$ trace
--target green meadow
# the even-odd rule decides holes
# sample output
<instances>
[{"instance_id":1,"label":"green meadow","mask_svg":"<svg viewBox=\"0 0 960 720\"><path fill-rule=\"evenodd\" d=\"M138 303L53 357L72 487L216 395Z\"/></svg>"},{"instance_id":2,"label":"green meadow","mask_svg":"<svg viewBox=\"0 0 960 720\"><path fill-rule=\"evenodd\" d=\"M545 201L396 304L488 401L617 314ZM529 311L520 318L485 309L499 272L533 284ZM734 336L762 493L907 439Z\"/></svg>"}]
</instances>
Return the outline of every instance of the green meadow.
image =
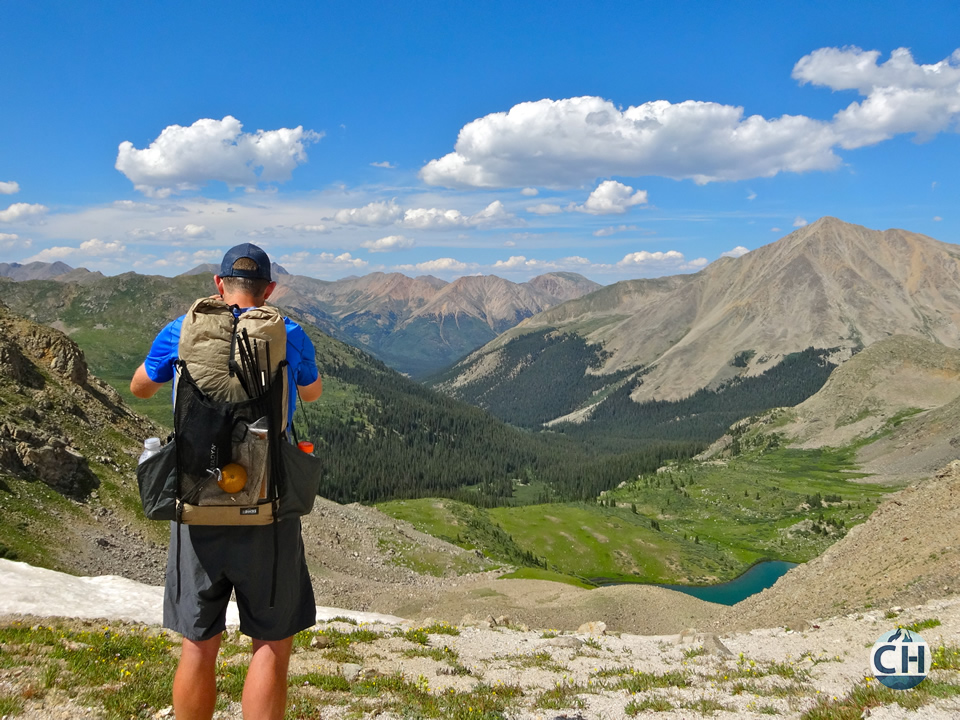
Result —
<instances>
[{"instance_id":1,"label":"green meadow","mask_svg":"<svg viewBox=\"0 0 960 720\"><path fill-rule=\"evenodd\" d=\"M418 529L466 548L478 549L497 561L517 566L521 577L565 576L574 581L611 581L706 584L732 579L762 559L805 562L816 556L870 515L885 494L896 488L859 482L864 476L856 470L853 449L800 450L781 448L708 463L688 462L666 467L656 474L631 478L591 503L556 503L480 509L443 499L392 501L377 506L389 515L412 522Z\"/></svg>"}]
</instances>

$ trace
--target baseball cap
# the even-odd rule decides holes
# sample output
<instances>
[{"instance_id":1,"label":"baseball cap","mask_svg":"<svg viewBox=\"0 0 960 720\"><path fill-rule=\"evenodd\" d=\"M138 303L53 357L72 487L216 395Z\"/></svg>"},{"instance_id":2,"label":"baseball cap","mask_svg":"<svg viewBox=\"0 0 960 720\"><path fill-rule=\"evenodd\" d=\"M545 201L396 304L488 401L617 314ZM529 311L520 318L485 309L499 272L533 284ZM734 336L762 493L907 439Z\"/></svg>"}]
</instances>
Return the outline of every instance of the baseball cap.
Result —
<instances>
[{"instance_id":1,"label":"baseball cap","mask_svg":"<svg viewBox=\"0 0 960 720\"><path fill-rule=\"evenodd\" d=\"M271 264L268 256L261 248L251 243L245 243L233 247L227 251L222 260L219 275L221 277L238 277L271 280ZM255 262L257 266L257 270L242 270L233 268L234 263L241 258L247 258Z\"/></svg>"}]
</instances>

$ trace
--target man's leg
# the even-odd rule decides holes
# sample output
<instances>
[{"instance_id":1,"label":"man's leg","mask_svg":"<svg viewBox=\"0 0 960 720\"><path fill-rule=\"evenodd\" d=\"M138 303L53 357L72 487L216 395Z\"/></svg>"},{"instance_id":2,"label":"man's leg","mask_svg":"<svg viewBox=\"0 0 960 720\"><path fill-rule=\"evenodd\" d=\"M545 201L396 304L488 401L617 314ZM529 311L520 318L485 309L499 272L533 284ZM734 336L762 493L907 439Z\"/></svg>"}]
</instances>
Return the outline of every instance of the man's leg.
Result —
<instances>
[{"instance_id":1,"label":"man's leg","mask_svg":"<svg viewBox=\"0 0 960 720\"><path fill-rule=\"evenodd\" d=\"M285 712L287 693L287 677L290 654L292 649L293 636L283 640L275 641L253 640L253 654L244 686L242 702L244 720L282 720Z\"/></svg>"},{"instance_id":2,"label":"man's leg","mask_svg":"<svg viewBox=\"0 0 960 720\"><path fill-rule=\"evenodd\" d=\"M218 634L206 641L193 641L183 637L180 661L175 676L173 686L173 708L177 720L210 720L214 713L216 701L216 662L222 636Z\"/></svg>"}]
</instances>

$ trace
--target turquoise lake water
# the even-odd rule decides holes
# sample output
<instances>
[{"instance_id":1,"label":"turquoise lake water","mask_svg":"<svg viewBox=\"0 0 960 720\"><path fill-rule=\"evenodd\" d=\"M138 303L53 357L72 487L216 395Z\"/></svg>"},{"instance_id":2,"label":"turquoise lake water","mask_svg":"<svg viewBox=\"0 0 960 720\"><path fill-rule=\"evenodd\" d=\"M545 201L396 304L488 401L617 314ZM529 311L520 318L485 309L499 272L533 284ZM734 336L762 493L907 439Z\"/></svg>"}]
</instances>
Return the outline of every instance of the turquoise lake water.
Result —
<instances>
[{"instance_id":1,"label":"turquoise lake water","mask_svg":"<svg viewBox=\"0 0 960 720\"><path fill-rule=\"evenodd\" d=\"M757 564L735 579L724 583L707 586L692 586L661 584L656 586L681 592L709 602L726 605L732 605L771 586L790 569L797 564L780 561L766 561ZM591 579L599 585L622 584L605 582L601 577Z\"/></svg>"},{"instance_id":2,"label":"turquoise lake water","mask_svg":"<svg viewBox=\"0 0 960 720\"><path fill-rule=\"evenodd\" d=\"M740 576L728 582L710 586L659 585L659 586L685 593L706 601L726 605L732 605L771 586L790 569L797 564L780 561L767 561L756 564Z\"/></svg>"}]
</instances>

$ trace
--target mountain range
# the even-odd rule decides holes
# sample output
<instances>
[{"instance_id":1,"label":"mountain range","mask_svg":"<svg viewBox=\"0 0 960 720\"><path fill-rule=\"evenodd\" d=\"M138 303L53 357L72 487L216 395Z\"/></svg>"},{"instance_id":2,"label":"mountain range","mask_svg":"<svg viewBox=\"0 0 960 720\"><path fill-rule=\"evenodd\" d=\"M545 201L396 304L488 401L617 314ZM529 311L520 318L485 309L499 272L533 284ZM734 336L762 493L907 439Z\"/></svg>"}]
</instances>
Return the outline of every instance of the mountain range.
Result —
<instances>
[{"instance_id":1,"label":"mountain range","mask_svg":"<svg viewBox=\"0 0 960 720\"><path fill-rule=\"evenodd\" d=\"M417 377L439 371L530 316L571 299L578 298L602 286L580 275L566 272L549 273L518 284L496 276L468 276L449 282L430 276L409 277L399 273L378 273L329 281L291 274L275 262L271 269L279 285L271 300L297 313L332 337L368 352L400 372ZM107 289L131 274L109 277L64 264L35 262L27 265L0 263L0 276L16 281L51 280L64 284L97 285ZM218 273L219 266L205 263L182 274L181 279Z\"/></svg>"},{"instance_id":2,"label":"mountain range","mask_svg":"<svg viewBox=\"0 0 960 720\"><path fill-rule=\"evenodd\" d=\"M588 294L602 286L574 273L549 273L518 284L493 275L462 277L450 283L431 276L410 277L397 273L377 273L328 282L297 275L284 277L275 294L274 301L297 312L334 337L369 352L395 369L413 376L422 376L442 369L527 318L566 301Z\"/></svg>"},{"instance_id":3,"label":"mountain range","mask_svg":"<svg viewBox=\"0 0 960 720\"><path fill-rule=\"evenodd\" d=\"M559 353L577 357L578 373L568 372L555 393L567 398L539 416L540 422L581 421L597 417L603 405L627 392L635 404L683 400L700 390L725 391L752 378L762 377L802 351L812 348L811 362L837 364L875 341L898 333L957 348L960 340L960 247L901 229L877 231L825 217L773 243L736 258L722 258L696 274L619 282L530 317L431 381L435 387L486 409L512 422L517 403L528 409L546 403L542 385L555 376L553 366ZM531 385L540 387L534 394L526 391Z\"/></svg>"}]
</instances>

